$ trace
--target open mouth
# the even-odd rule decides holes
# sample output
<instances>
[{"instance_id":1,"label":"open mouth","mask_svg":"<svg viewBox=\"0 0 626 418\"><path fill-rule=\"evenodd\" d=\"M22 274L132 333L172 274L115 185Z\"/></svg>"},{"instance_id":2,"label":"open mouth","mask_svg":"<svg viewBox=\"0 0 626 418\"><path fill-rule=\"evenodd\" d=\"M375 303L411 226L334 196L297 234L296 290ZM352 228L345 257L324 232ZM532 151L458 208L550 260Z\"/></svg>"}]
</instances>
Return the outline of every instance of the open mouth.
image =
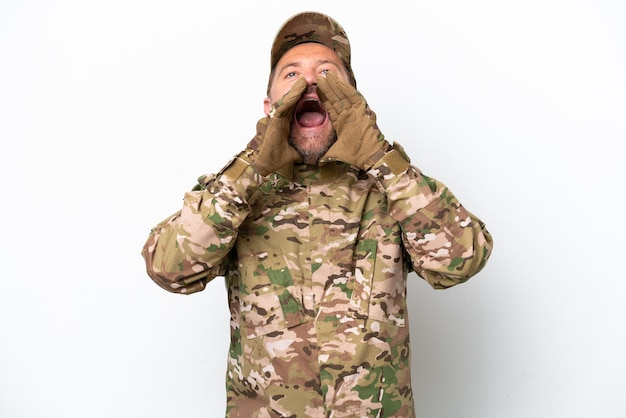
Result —
<instances>
[{"instance_id":1,"label":"open mouth","mask_svg":"<svg viewBox=\"0 0 626 418\"><path fill-rule=\"evenodd\" d=\"M321 126L326 121L327 113L321 103L315 99L307 99L300 102L297 106L295 114L295 118L298 124L304 127L312 127Z\"/></svg>"}]
</instances>

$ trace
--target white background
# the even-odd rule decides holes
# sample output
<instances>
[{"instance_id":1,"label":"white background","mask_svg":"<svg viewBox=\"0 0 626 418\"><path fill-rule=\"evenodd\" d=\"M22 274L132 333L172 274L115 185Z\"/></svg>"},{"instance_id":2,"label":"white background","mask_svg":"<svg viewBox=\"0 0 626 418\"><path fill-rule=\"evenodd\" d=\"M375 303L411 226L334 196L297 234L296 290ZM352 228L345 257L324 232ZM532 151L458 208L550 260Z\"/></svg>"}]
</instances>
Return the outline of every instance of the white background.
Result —
<instances>
[{"instance_id":1,"label":"white background","mask_svg":"<svg viewBox=\"0 0 626 418\"><path fill-rule=\"evenodd\" d=\"M409 1L235 2L127 0L3 0L0 4L1 273L0 302L0 417L7 418L199 418L224 416L224 377L228 338L228 320L223 279L216 279L203 293L187 296L168 294L149 280L139 252L151 227L181 206L183 195L201 174L214 172L247 143L262 112L272 39L281 22L298 11L313 9L331 14L344 26L353 44L353 64L359 88L378 115L381 131L404 146L417 167L447 184L467 207L485 221L495 240L495 251L486 269L468 283L446 291L434 291L412 274L409 287L416 407L421 418L622 418L626 416L626 294L623 142L626 138L626 7L621 0Z\"/></svg>"}]
</instances>

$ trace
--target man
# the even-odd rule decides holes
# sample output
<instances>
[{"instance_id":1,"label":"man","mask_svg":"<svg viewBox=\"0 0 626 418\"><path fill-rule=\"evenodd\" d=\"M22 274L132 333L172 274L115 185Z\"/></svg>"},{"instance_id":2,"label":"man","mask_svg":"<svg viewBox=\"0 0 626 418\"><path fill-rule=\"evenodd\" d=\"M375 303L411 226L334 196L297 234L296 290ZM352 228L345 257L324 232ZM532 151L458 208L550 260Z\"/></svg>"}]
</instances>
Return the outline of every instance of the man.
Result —
<instances>
[{"instance_id":1,"label":"man","mask_svg":"<svg viewBox=\"0 0 626 418\"><path fill-rule=\"evenodd\" d=\"M390 144L377 127L374 114L358 91L350 62L350 43L341 25L326 15L310 12L294 15L278 31L272 49L268 96L264 102L266 116L257 123L257 133L245 149L215 175L200 177L198 185L185 195L182 209L153 228L142 251L150 278L169 292L190 294L204 289L207 283L218 275L226 277L231 318L231 339L227 371L227 417L413 417L408 316L406 302L406 275L413 270L435 288L445 288L464 282L483 268L492 250L492 240L483 223L466 210L443 184L422 174L410 161L398 144Z\"/></svg>"}]
</instances>

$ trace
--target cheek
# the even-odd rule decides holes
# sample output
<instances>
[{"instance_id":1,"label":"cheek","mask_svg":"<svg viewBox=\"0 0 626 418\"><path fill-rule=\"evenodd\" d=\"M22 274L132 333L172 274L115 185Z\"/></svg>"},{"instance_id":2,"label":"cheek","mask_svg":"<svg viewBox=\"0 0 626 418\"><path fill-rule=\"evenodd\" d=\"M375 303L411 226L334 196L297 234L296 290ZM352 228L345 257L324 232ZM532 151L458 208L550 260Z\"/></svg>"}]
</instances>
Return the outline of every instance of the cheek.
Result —
<instances>
[{"instance_id":1,"label":"cheek","mask_svg":"<svg viewBox=\"0 0 626 418\"><path fill-rule=\"evenodd\" d=\"M275 103L276 101L282 97L288 92L289 88L290 87L281 84L276 86L270 90L270 95L269 97L271 101L271 104Z\"/></svg>"},{"instance_id":2,"label":"cheek","mask_svg":"<svg viewBox=\"0 0 626 418\"><path fill-rule=\"evenodd\" d=\"M277 78L272 85L269 90L269 99L271 100L270 104L274 103L280 99L286 94L288 93L298 79L298 77L295 77L287 79L281 79Z\"/></svg>"}]
</instances>

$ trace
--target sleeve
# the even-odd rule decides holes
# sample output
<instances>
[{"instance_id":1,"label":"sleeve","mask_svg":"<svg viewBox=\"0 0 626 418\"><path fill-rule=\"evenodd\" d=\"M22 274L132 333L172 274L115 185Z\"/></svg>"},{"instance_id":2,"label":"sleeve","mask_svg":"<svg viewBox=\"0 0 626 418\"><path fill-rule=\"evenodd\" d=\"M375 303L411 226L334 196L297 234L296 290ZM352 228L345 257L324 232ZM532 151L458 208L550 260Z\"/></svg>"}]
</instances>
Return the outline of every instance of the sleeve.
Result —
<instances>
[{"instance_id":1,"label":"sleeve","mask_svg":"<svg viewBox=\"0 0 626 418\"><path fill-rule=\"evenodd\" d=\"M239 227L250 212L249 199L262 183L264 179L252 169L248 162L238 156L216 175L202 176L193 190L185 194L182 208L174 214L161 222L152 229L142 250L147 272L151 279L164 289L174 293L190 294L203 290L207 283L217 276L225 274L229 254L237 238Z\"/></svg>"},{"instance_id":2,"label":"sleeve","mask_svg":"<svg viewBox=\"0 0 626 418\"><path fill-rule=\"evenodd\" d=\"M434 288L439 289L447 288L466 281L483 269L492 252L493 240L484 223L465 208L444 184L421 173L419 169L411 165L409 159L398 144L394 143L393 147L370 171L387 197L389 214L399 223L402 231L402 240L405 248L410 257L410 265L414 271Z\"/></svg>"}]
</instances>

